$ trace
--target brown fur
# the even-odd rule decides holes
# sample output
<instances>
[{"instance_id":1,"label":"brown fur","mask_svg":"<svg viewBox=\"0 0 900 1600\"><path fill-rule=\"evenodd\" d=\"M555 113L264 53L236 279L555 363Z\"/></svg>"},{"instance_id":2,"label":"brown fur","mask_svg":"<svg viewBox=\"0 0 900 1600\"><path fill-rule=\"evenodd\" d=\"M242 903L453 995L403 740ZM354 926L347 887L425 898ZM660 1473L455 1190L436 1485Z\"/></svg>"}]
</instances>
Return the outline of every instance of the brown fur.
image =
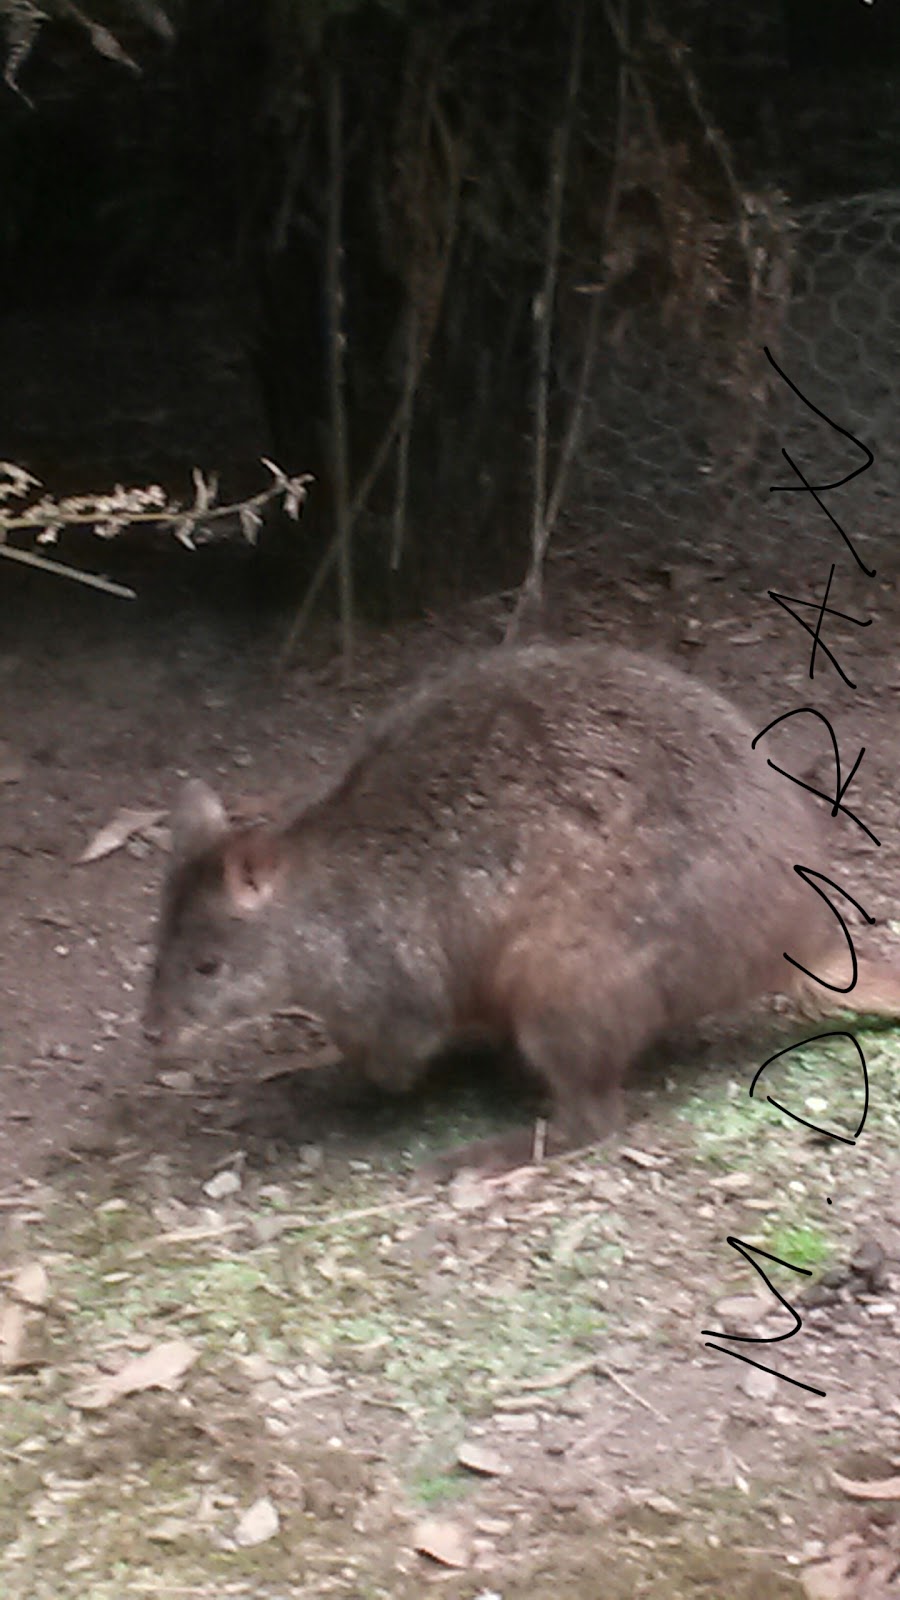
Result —
<instances>
[{"instance_id":1,"label":"brown fur","mask_svg":"<svg viewBox=\"0 0 900 1600\"><path fill-rule=\"evenodd\" d=\"M839 960L845 945L833 913L793 870L794 862L829 871L821 821L826 810L768 767L764 752L750 749L754 730L726 700L697 680L659 661L593 645L530 646L487 653L407 698L376 725L329 795L281 828L229 830L220 804L208 790L193 785L175 819L175 859L166 885L148 1014L148 1029L168 1047L291 1002L319 1016L339 1047L381 1084L407 1087L441 1046L472 1026L512 1042L547 1085L565 1136L601 1133L630 1060L662 1034L791 986L797 975L784 951L810 969Z\"/></svg>"}]
</instances>

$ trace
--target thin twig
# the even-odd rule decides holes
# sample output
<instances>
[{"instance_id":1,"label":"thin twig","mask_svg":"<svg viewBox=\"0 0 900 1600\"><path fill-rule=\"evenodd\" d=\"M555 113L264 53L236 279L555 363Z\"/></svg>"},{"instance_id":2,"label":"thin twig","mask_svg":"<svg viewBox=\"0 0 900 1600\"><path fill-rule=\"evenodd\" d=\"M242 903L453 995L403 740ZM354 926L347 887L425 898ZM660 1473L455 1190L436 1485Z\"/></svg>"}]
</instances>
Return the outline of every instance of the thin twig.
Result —
<instances>
[{"instance_id":1,"label":"thin twig","mask_svg":"<svg viewBox=\"0 0 900 1600\"><path fill-rule=\"evenodd\" d=\"M552 490L549 498L544 521L545 549L555 527L565 494L569 471L580 437L590 380L593 372L599 322L600 296L593 296L589 312L575 397L561 448Z\"/></svg>"},{"instance_id":2,"label":"thin twig","mask_svg":"<svg viewBox=\"0 0 900 1600\"><path fill-rule=\"evenodd\" d=\"M378 1204L337 1213L321 1219L297 1217L292 1225L299 1226L308 1226L318 1221L327 1222L329 1227L380 1216L415 1208L424 1204L433 1203L435 1198L433 1194L418 1195L401 1197Z\"/></svg>"},{"instance_id":3,"label":"thin twig","mask_svg":"<svg viewBox=\"0 0 900 1600\"><path fill-rule=\"evenodd\" d=\"M401 1197L378 1204L337 1213L331 1216L319 1216L309 1213L288 1213L266 1217L267 1224L271 1223L271 1233L267 1235L266 1243L287 1230L323 1226L334 1227L374 1217L387 1216L394 1212L409 1210L436 1201L433 1193ZM171 1230L156 1236L147 1245L152 1249L173 1245L201 1243L251 1228L258 1219L254 1214L249 1213L242 1218L216 1225L207 1225ZM141 1254L144 1250L136 1249L134 1253Z\"/></svg>"},{"instance_id":4,"label":"thin twig","mask_svg":"<svg viewBox=\"0 0 900 1600\"><path fill-rule=\"evenodd\" d=\"M562 446L545 518L548 539L552 535L565 494L570 467L578 445L594 363L599 325L600 294L593 293L589 312L575 397ZM628 113L628 70L620 42L620 61L617 80L618 96L613 166L606 206L602 238L607 241L611 237L619 202ZM617 23L616 37L627 48L629 22L628 17L628 0L622 0L621 10Z\"/></svg>"},{"instance_id":5,"label":"thin twig","mask_svg":"<svg viewBox=\"0 0 900 1600\"><path fill-rule=\"evenodd\" d=\"M746 217L745 192L740 182L725 139L708 114L702 100L700 86L687 58L684 47L675 41L668 32L657 20L653 22L653 35L663 48L674 70L680 78L688 101L703 131L704 142L713 150L724 176L734 210L739 240L742 246L750 285L754 287L756 274L745 235Z\"/></svg>"},{"instance_id":6,"label":"thin twig","mask_svg":"<svg viewBox=\"0 0 900 1600\"><path fill-rule=\"evenodd\" d=\"M399 570L405 537L409 473L409 459L413 420L416 383L417 353L419 338L419 318L416 306L412 305L409 310L403 398L403 412L398 441L394 508L390 557L390 568L393 573Z\"/></svg>"},{"instance_id":7,"label":"thin twig","mask_svg":"<svg viewBox=\"0 0 900 1600\"><path fill-rule=\"evenodd\" d=\"M20 563L65 577L82 584L126 599L136 599L136 591L99 576L83 572L47 558L0 543L0 556Z\"/></svg>"},{"instance_id":8,"label":"thin twig","mask_svg":"<svg viewBox=\"0 0 900 1600\"><path fill-rule=\"evenodd\" d=\"M551 530L547 517L548 508L546 482L547 468L549 387L554 311L559 264L563 201L568 163L568 153L577 105L581 76L584 27L584 0L579 0L574 16L565 106L561 120L553 135L549 186L545 269L543 285L535 304L537 377L536 381L531 553L528 572L506 632L507 642L515 638L526 611L539 606L542 598L544 560Z\"/></svg>"},{"instance_id":9,"label":"thin twig","mask_svg":"<svg viewBox=\"0 0 900 1600\"><path fill-rule=\"evenodd\" d=\"M338 545L336 537L332 539L321 558L296 616L292 623L279 656L278 667L281 672L287 667L298 639L302 636L313 610L318 596L328 577L336 557Z\"/></svg>"},{"instance_id":10,"label":"thin twig","mask_svg":"<svg viewBox=\"0 0 900 1600\"><path fill-rule=\"evenodd\" d=\"M565 1387L582 1375L593 1370L599 1364L596 1353L584 1358L575 1360L535 1378L522 1378L515 1385L515 1390L529 1392L558 1387Z\"/></svg>"},{"instance_id":11,"label":"thin twig","mask_svg":"<svg viewBox=\"0 0 900 1600\"><path fill-rule=\"evenodd\" d=\"M599 1362L596 1365L596 1371L611 1382L636 1403L649 1411L659 1422L668 1423L670 1419L636 1391L608 1367Z\"/></svg>"},{"instance_id":12,"label":"thin twig","mask_svg":"<svg viewBox=\"0 0 900 1600\"><path fill-rule=\"evenodd\" d=\"M537 353L537 379L535 409L535 444L532 519L532 579L537 597L540 580L540 565L546 545L546 475L550 361L556 286L558 271L565 169L569 130L568 121L564 120L553 136L548 213L548 233L544 284L535 309Z\"/></svg>"},{"instance_id":13,"label":"thin twig","mask_svg":"<svg viewBox=\"0 0 900 1600\"><path fill-rule=\"evenodd\" d=\"M414 401L429 354L438 319L435 313L430 330L419 338L414 367L407 375L407 383L376 447L368 468L354 494L348 510L348 527L352 531L385 467L403 426L411 392ZM436 309L443 303L458 223L459 200L462 176L460 156L439 107L435 103L432 112L448 172L446 216L444 226L444 246L437 275L434 302ZM336 532L320 560L298 613L289 631L280 655L280 667L284 671L310 618L317 598L338 555L339 540Z\"/></svg>"},{"instance_id":14,"label":"thin twig","mask_svg":"<svg viewBox=\"0 0 900 1600\"><path fill-rule=\"evenodd\" d=\"M333 68L329 77L328 114L329 181L326 244L326 295L329 324L329 356L328 367L335 509L335 536L337 549L343 673L348 679L352 669L353 643L353 611L352 524L348 515L348 459L345 381L345 351L342 222L344 180L342 130L343 113L341 80L338 68Z\"/></svg>"},{"instance_id":15,"label":"thin twig","mask_svg":"<svg viewBox=\"0 0 900 1600\"><path fill-rule=\"evenodd\" d=\"M406 399L405 394L398 403L375 452L369 468L354 496L348 511L348 526L352 530L385 466L402 426ZM340 546L337 531L321 557L301 606L290 629L281 653L281 666L286 665L298 640L304 631L319 593L337 558ZM417 379L421 371L420 363Z\"/></svg>"},{"instance_id":16,"label":"thin twig","mask_svg":"<svg viewBox=\"0 0 900 1600\"><path fill-rule=\"evenodd\" d=\"M584 1374L594 1372L610 1381L619 1388L633 1401L649 1411L658 1420L665 1423L669 1420L650 1402L643 1397L601 1361L596 1354L569 1363L538 1378L520 1380L516 1386L517 1390L528 1392L567 1386Z\"/></svg>"},{"instance_id":17,"label":"thin twig","mask_svg":"<svg viewBox=\"0 0 900 1600\"><path fill-rule=\"evenodd\" d=\"M670 165L668 153L662 136L654 102L643 76L636 65L627 32L627 13L624 8L621 17L610 0L603 0L607 23L616 41L622 61L626 62L629 77L637 100L642 109L648 134L656 149L660 164L660 170L667 185Z\"/></svg>"},{"instance_id":18,"label":"thin twig","mask_svg":"<svg viewBox=\"0 0 900 1600\"><path fill-rule=\"evenodd\" d=\"M628 126L629 96L629 69L626 56L630 54L629 39L630 35L629 0L621 0L620 14L616 21L615 33L619 50L619 64L617 78L617 109L613 166L605 211L603 230L604 243L609 240L618 210L622 184L622 175ZM611 4L607 1L606 9L608 18L613 15Z\"/></svg>"}]
</instances>

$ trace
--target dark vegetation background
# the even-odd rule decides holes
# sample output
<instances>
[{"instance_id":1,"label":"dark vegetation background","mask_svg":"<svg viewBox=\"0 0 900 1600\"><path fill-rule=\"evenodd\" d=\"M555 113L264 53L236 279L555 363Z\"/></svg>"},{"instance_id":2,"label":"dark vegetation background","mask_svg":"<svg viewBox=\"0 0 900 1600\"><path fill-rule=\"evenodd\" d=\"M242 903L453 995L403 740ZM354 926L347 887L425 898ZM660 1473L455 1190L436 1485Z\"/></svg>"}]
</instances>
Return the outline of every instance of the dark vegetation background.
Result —
<instances>
[{"instance_id":1,"label":"dark vegetation background","mask_svg":"<svg viewBox=\"0 0 900 1600\"><path fill-rule=\"evenodd\" d=\"M256 599L297 606L335 532L336 501L374 480L352 528L353 609L377 621L522 580L533 519L535 400L540 365L533 312L550 260L555 277L546 420L550 485L574 417L580 426L550 558L585 559L624 517L617 491L642 498L628 525L647 553L671 539L676 500L706 475L689 538L700 547L771 434L772 397L760 375L760 344L782 348L796 291L796 210L891 187L898 180L900 20L895 6L851 0L775 0L745 8L685 0L555 6L543 0L461 0L457 5L309 0L110 0L81 7L4 0L8 79L0 94L0 457L29 469L54 495L155 481L189 500L191 468L220 473L225 499L260 488L260 455L317 479L299 530L269 515L259 556L232 556ZM62 538L65 559L111 567L166 552L140 528L124 554ZM346 419L346 483L337 460L329 356L337 341L345 357L340 399ZM329 281L329 205L336 202L341 306ZM558 253L547 242L553 177L563 190ZM209 554L177 571L202 586L212 569ZM825 337L834 300L820 303L812 328ZM871 236L893 246L893 218ZM327 583L319 604L333 612L337 591Z\"/></svg>"}]
</instances>

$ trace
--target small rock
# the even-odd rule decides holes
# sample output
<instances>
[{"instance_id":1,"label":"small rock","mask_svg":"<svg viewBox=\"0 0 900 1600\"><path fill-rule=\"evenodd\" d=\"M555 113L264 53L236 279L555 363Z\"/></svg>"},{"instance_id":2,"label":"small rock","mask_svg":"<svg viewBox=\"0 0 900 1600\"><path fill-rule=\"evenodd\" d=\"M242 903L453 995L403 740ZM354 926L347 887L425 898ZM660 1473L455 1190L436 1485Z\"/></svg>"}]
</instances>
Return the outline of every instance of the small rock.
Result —
<instances>
[{"instance_id":1,"label":"small rock","mask_svg":"<svg viewBox=\"0 0 900 1600\"><path fill-rule=\"evenodd\" d=\"M278 1533L280 1524L277 1510L269 1498L261 1498L251 1505L239 1520L235 1532L235 1541L239 1546L247 1548L266 1542Z\"/></svg>"},{"instance_id":2,"label":"small rock","mask_svg":"<svg viewBox=\"0 0 900 1600\"><path fill-rule=\"evenodd\" d=\"M771 1400L777 1391L779 1381L777 1375L771 1372L751 1367L741 1379L741 1387L748 1396L756 1400L765 1401Z\"/></svg>"},{"instance_id":3,"label":"small rock","mask_svg":"<svg viewBox=\"0 0 900 1600\"><path fill-rule=\"evenodd\" d=\"M33 1308L43 1308L47 1303L49 1292L49 1284L47 1274L43 1266L35 1261L26 1264L15 1274L11 1286L11 1291L14 1298Z\"/></svg>"},{"instance_id":4,"label":"small rock","mask_svg":"<svg viewBox=\"0 0 900 1600\"><path fill-rule=\"evenodd\" d=\"M164 1087L177 1093L191 1093L194 1087L194 1076L189 1070L172 1070L160 1072L158 1076L159 1083Z\"/></svg>"},{"instance_id":5,"label":"small rock","mask_svg":"<svg viewBox=\"0 0 900 1600\"><path fill-rule=\"evenodd\" d=\"M231 1169L225 1169L215 1175L203 1185L203 1191L210 1199L217 1200L233 1195L241 1189L241 1177Z\"/></svg>"}]
</instances>

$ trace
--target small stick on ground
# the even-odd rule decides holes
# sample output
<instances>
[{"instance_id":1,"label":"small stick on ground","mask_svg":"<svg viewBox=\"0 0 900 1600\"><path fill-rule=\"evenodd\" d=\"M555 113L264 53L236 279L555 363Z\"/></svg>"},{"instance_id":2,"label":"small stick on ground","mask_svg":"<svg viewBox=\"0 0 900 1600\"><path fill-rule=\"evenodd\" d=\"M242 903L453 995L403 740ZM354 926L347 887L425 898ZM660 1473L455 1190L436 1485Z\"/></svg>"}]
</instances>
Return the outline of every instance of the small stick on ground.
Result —
<instances>
[{"instance_id":1,"label":"small stick on ground","mask_svg":"<svg viewBox=\"0 0 900 1600\"><path fill-rule=\"evenodd\" d=\"M669 1420L647 1400L633 1389L613 1371L604 1365L595 1354L565 1365L536 1379L523 1379L516 1387L522 1391L539 1391L544 1389L567 1386L585 1373L594 1372L607 1379L619 1388L633 1401L647 1410L659 1421L665 1422Z\"/></svg>"}]
</instances>

